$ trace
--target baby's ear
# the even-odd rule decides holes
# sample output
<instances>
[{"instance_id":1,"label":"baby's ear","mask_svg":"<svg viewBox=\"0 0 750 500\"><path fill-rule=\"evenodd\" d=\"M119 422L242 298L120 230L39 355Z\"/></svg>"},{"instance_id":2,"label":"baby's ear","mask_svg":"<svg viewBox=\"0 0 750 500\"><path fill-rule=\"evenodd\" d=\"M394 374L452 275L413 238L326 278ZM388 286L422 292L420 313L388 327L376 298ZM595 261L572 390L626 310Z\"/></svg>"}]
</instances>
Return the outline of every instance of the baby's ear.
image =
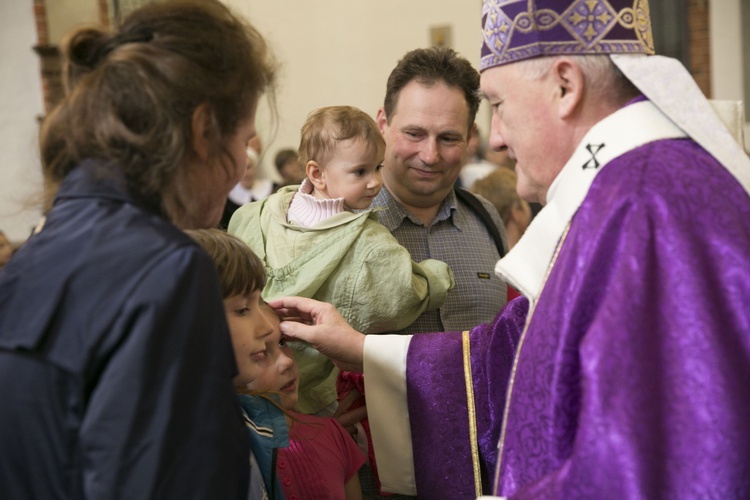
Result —
<instances>
[{"instance_id":1,"label":"baby's ear","mask_svg":"<svg viewBox=\"0 0 750 500\"><path fill-rule=\"evenodd\" d=\"M316 190L325 190L326 184L323 169L317 162L311 160L307 162L305 170L307 177L313 185Z\"/></svg>"}]
</instances>

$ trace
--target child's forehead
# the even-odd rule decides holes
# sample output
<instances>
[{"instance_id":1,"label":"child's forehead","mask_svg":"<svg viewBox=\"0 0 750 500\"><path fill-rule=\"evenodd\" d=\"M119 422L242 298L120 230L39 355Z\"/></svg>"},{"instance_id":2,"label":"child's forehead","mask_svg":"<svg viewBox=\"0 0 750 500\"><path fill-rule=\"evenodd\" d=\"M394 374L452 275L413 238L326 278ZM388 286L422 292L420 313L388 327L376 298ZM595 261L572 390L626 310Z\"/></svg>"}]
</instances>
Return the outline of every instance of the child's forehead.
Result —
<instances>
[{"instance_id":1,"label":"child's forehead","mask_svg":"<svg viewBox=\"0 0 750 500\"><path fill-rule=\"evenodd\" d=\"M249 290L238 293L236 293L226 296L224 300L227 301L255 301L262 302L261 293L261 289L252 289L254 290Z\"/></svg>"},{"instance_id":2,"label":"child's forehead","mask_svg":"<svg viewBox=\"0 0 750 500\"><path fill-rule=\"evenodd\" d=\"M378 157L381 156L381 152L376 144L368 141L363 137L355 137L338 141L337 147L331 152L331 159L343 156L348 156L353 153L361 157L366 157L373 160L378 161L383 159Z\"/></svg>"}]
</instances>

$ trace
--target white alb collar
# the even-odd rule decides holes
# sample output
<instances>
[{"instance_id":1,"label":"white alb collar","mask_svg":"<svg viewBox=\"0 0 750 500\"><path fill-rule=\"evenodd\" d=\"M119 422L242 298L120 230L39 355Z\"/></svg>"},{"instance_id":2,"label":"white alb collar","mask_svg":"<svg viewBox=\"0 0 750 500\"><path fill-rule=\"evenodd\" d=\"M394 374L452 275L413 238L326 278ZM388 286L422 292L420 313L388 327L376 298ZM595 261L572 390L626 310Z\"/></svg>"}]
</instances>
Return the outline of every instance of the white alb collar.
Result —
<instances>
[{"instance_id":1,"label":"white alb collar","mask_svg":"<svg viewBox=\"0 0 750 500\"><path fill-rule=\"evenodd\" d=\"M598 123L585 135L578 147L549 188L547 195L547 204L534 219L520 240L508 254L497 263L495 270L497 275L509 283L533 302L537 300L541 291L546 273L557 245L568 224L583 201L596 175L613 159L644 144L662 139L685 137L685 133L660 112L652 102L642 101L622 108Z\"/></svg>"}]
</instances>

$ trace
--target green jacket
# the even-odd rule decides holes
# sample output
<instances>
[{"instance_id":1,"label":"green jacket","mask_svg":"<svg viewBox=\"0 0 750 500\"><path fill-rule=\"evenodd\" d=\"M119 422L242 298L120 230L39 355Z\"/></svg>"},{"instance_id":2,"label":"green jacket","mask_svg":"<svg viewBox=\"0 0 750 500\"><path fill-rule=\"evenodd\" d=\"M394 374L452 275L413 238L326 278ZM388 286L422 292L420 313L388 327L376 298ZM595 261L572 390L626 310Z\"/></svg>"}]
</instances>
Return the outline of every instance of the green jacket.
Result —
<instances>
[{"instance_id":1,"label":"green jacket","mask_svg":"<svg viewBox=\"0 0 750 500\"><path fill-rule=\"evenodd\" d=\"M408 251L379 223L373 209L358 213L344 212L335 215L313 227L305 228L287 222L287 210L298 187L290 186L263 200L244 205L237 210L231 220L228 231L243 240L264 262L268 278L262 297L268 300L287 295L307 297L333 304L353 328L364 333L379 333L399 330L408 326L424 311L440 308L455 283L447 263L431 259L414 264ZM304 362L297 357L301 375L300 400L306 398L302 395Z\"/></svg>"}]
</instances>

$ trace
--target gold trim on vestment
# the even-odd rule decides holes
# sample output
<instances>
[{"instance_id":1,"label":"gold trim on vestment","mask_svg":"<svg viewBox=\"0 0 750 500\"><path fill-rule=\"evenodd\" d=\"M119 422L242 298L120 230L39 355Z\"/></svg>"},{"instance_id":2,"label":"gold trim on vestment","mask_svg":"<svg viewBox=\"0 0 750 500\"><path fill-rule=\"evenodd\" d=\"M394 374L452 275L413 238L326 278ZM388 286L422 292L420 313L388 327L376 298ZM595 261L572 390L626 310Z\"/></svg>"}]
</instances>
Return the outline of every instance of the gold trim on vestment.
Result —
<instances>
[{"instance_id":1,"label":"gold trim on vestment","mask_svg":"<svg viewBox=\"0 0 750 500\"><path fill-rule=\"evenodd\" d=\"M468 418L472 460L476 497L482 496L482 485L478 446L478 436L476 420L476 414L470 353L470 333L468 330L463 332L462 338L463 352L463 361L466 389L468 413Z\"/></svg>"}]
</instances>

